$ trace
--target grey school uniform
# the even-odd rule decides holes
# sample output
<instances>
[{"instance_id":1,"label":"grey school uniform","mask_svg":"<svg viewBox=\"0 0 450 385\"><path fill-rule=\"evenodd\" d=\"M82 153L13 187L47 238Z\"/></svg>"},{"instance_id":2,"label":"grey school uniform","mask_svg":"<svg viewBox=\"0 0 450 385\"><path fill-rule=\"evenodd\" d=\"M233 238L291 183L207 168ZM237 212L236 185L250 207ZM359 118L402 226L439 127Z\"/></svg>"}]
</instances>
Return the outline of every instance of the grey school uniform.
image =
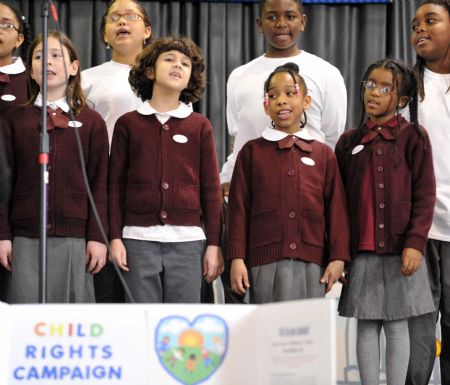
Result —
<instances>
[{"instance_id":1,"label":"grey school uniform","mask_svg":"<svg viewBox=\"0 0 450 385\"><path fill-rule=\"evenodd\" d=\"M368 252L360 252L351 262L348 284L343 287L338 309L341 316L350 317L365 320L382 320L389 321L405 319L432 312L436 309L432 298L426 263L424 257L417 272L410 276L405 276L400 273L402 262L402 255L379 255Z\"/></svg>"}]
</instances>

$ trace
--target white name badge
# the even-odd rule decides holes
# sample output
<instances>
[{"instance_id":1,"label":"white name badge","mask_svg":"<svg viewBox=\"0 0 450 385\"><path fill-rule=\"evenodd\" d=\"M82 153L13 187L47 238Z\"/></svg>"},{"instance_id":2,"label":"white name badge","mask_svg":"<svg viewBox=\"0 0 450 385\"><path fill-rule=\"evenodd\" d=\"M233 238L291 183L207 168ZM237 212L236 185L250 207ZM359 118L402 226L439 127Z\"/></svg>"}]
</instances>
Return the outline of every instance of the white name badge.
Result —
<instances>
[{"instance_id":1,"label":"white name badge","mask_svg":"<svg viewBox=\"0 0 450 385\"><path fill-rule=\"evenodd\" d=\"M364 147L364 145L358 145L354 147L352 151L353 156L354 155L362 151Z\"/></svg>"},{"instance_id":2,"label":"white name badge","mask_svg":"<svg viewBox=\"0 0 450 385\"><path fill-rule=\"evenodd\" d=\"M315 161L312 159L308 157L302 157L301 160L303 164L304 162L304 164L309 166L313 166L315 165Z\"/></svg>"},{"instance_id":3,"label":"white name badge","mask_svg":"<svg viewBox=\"0 0 450 385\"><path fill-rule=\"evenodd\" d=\"M188 142L188 138L186 136L182 135L177 134L179 135L174 135L173 138L174 141L180 143L184 143Z\"/></svg>"},{"instance_id":4,"label":"white name badge","mask_svg":"<svg viewBox=\"0 0 450 385\"><path fill-rule=\"evenodd\" d=\"M1 98L2 100L7 101L12 101L16 100L16 97L15 96L10 94L5 94L7 95L2 95Z\"/></svg>"},{"instance_id":5,"label":"white name badge","mask_svg":"<svg viewBox=\"0 0 450 385\"><path fill-rule=\"evenodd\" d=\"M77 121L69 121L68 124L68 126L72 127L76 127L78 128L82 126L83 124L81 122Z\"/></svg>"}]
</instances>

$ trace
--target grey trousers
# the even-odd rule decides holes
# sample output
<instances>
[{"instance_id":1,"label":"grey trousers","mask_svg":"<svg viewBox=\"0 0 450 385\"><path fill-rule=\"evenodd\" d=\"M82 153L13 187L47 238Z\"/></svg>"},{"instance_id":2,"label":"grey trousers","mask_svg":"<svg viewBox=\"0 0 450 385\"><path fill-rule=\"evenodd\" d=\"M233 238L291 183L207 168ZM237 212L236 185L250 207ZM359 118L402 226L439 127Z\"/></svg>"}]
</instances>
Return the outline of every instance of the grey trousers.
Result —
<instances>
[{"instance_id":1,"label":"grey trousers","mask_svg":"<svg viewBox=\"0 0 450 385\"><path fill-rule=\"evenodd\" d=\"M86 270L86 243L84 239L67 237L49 237L47 241L47 303L90 303L95 302L94 298L93 275ZM39 303L39 239L33 238L15 237L13 241L13 251L11 285L11 303Z\"/></svg>"},{"instance_id":2,"label":"grey trousers","mask_svg":"<svg viewBox=\"0 0 450 385\"><path fill-rule=\"evenodd\" d=\"M436 326L439 310L441 317L442 351L440 356L441 384L450 384L450 242L441 241L430 239L427 244L426 255L426 259L434 303L438 311L409 319L410 344L411 350L408 372L406 382L407 385L424 385L428 384L434 366L436 351L436 342L435 338Z\"/></svg>"},{"instance_id":3,"label":"grey trousers","mask_svg":"<svg viewBox=\"0 0 450 385\"><path fill-rule=\"evenodd\" d=\"M169 242L165 243L159 242L128 239L123 239L127 254L127 261L130 272L124 272L124 278L131 291L134 301L138 303L200 303L200 299L202 276L202 258L205 247L205 241L179 242ZM130 302L129 298L125 299Z\"/></svg>"}]
</instances>

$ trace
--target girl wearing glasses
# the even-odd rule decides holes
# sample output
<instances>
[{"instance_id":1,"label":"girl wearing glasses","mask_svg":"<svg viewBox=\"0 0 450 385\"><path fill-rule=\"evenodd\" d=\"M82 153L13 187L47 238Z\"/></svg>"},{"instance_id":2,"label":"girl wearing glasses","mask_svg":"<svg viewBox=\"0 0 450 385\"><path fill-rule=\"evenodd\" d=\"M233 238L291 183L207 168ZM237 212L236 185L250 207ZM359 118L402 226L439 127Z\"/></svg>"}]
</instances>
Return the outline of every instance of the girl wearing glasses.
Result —
<instances>
[{"instance_id":1,"label":"girl wearing glasses","mask_svg":"<svg viewBox=\"0 0 450 385\"><path fill-rule=\"evenodd\" d=\"M111 144L114 126L118 118L125 113L135 110L142 104L141 99L134 94L128 81L130 70L135 63L137 57L150 40L151 34L151 24L148 14L139 1L131 0L113 0L108 5L105 13L101 20L100 31L102 39L106 45L107 50L111 50L112 60L86 70L82 72L82 86L90 106L102 115L106 122L108 130L109 143ZM97 302L124 302L124 293L112 265L109 264L94 278Z\"/></svg>"},{"instance_id":2,"label":"girl wearing glasses","mask_svg":"<svg viewBox=\"0 0 450 385\"><path fill-rule=\"evenodd\" d=\"M108 128L109 141L111 142L114 125L117 119L125 113L136 109L142 102L132 91L128 81L129 72L137 57L150 38L151 34L151 26L149 17L146 11L138 1L132 0L114 0L109 3L101 22L100 29L101 37L106 45L106 49L111 51L112 60L86 70L82 72L83 89L91 106L101 114L105 120Z\"/></svg>"},{"instance_id":3,"label":"girl wearing glasses","mask_svg":"<svg viewBox=\"0 0 450 385\"><path fill-rule=\"evenodd\" d=\"M26 103L27 99L25 67L22 60L25 56L32 39L30 27L18 9L11 5L4 2L0 2L0 117L9 109L17 105ZM13 56L15 50L21 48L21 54L22 58Z\"/></svg>"},{"instance_id":4,"label":"girl wearing glasses","mask_svg":"<svg viewBox=\"0 0 450 385\"><path fill-rule=\"evenodd\" d=\"M403 64L385 59L370 65L364 76L361 88L361 98L364 106L358 128L346 131L340 138L336 147L336 153L345 185L349 207L352 239L351 244L352 260L348 279L342 293L339 308L340 315L357 318L357 355L362 385L374 385L379 383L379 338L382 327L386 337L386 359L387 383L391 385L404 385L408 366L410 347L407 319L434 311L426 264L422 258L432 220L436 193L431 148L427 133L418 123L418 84L413 70ZM399 114L399 110L409 104L410 123Z\"/></svg>"}]
</instances>

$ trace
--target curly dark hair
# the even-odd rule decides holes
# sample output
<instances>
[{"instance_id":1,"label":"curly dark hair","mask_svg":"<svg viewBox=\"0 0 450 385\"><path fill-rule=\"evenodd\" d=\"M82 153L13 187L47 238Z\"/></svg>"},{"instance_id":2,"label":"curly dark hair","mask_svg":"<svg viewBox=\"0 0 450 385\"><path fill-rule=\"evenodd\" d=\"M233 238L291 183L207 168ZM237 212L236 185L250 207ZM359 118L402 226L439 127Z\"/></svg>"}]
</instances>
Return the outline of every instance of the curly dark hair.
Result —
<instances>
[{"instance_id":1,"label":"curly dark hair","mask_svg":"<svg viewBox=\"0 0 450 385\"><path fill-rule=\"evenodd\" d=\"M419 87L419 93L422 101L425 97L424 84L423 82L424 70L426 66L426 60L417 54L416 59L416 63L414 67L418 79ZM418 8L419 8L426 4L434 4L439 6L443 8L444 12L446 11L450 16L450 0L424 0Z\"/></svg>"},{"instance_id":2,"label":"curly dark hair","mask_svg":"<svg viewBox=\"0 0 450 385\"><path fill-rule=\"evenodd\" d=\"M69 76L68 82L67 93L68 95L67 102L76 115L77 115L86 104L86 98L82 90L81 86L80 69L75 76ZM40 91L40 87L37 83L31 76L33 56L33 53L36 48L43 40L42 34L39 34L32 43L30 47L26 66L27 70L27 88L29 104L33 104L37 97ZM69 54L69 58L70 62L79 61L76 50L70 39L62 32L52 30L48 32L48 38L53 38L58 40L61 42L62 46L66 48Z\"/></svg>"},{"instance_id":3,"label":"curly dark hair","mask_svg":"<svg viewBox=\"0 0 450 385\"><path fill-rule=\"evenodd\" d=\"M103 42L105 42L104 36L106 25L106 17L107 17L112 6L117 0L113 0L108 3L108 4L104 14L102 17L100 25L100 36ZM135 0L130 0L132 1L136 4L139 10L142 14L144 25L148 27L151 27L151 23L150 18L147 11L146 10L139 1ZM151 40L151 36L143 42L144 47L145 46L149 44Z\"/></svg>"},{"instance_id":4,"label":"curly dark hair","mask_svg":"<svg viewBox=\"0 0 450 385\"><path fill-rule=\"evenodd\" d=\"M21 58L25 62L27 59L28 50L31 43L33 39L31 27L27 21L25 17L17 7L11 3L7 2L0 1L0 5L7 6L14 14L19 25L18 29L18 33L24 35L24 40L19 49Z\"/></svg>"},{"instance_id":5,"label":"curly dark hair","mask_svg":"<svg viewBox=\"0 0 450 385\"><path fill-rule=\"evenodd\" d=\"M190 79L187 88L182 91L180 97L180 101L187 103L193 103L199 100L204 89L205 85L205 65L201 49L188 37L180 36L182 37L166 37L157 39L144 49L137 59L137 65L131 69L129 77L129 82L133 90L143 101L150 100L152 96L154 80L148 79L147 74L148 69L155 69L155 65L158 58L162 53L175 50L185 55L191 60L192 66L192 70Z\"/></svg>"}]
</instances>

